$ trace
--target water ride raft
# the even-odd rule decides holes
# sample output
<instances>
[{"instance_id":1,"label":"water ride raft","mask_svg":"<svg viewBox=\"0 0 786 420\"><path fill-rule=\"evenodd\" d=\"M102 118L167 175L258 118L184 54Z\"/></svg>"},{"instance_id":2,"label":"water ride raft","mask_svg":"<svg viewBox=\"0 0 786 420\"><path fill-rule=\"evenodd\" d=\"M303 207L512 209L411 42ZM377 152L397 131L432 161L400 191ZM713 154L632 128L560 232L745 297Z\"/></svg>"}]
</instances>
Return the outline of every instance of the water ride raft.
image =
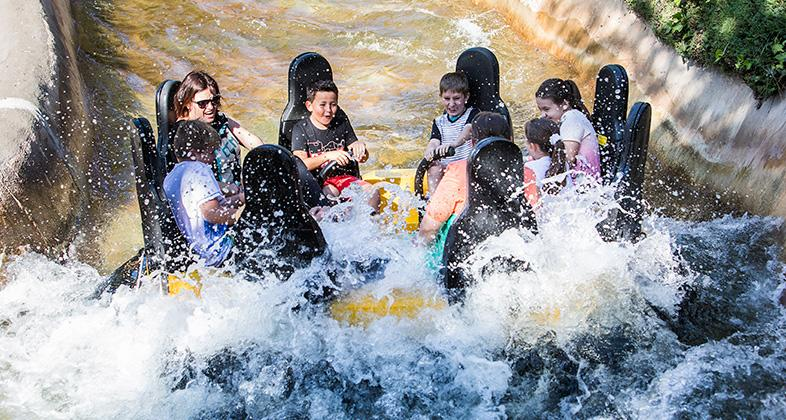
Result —
<instances>
[{"instance_id":1,"label":"water ride raft","mask_svg":"<svg viewBox=\"0 0 786 420\"><path fill-rule=\"evenodd\" d=\"M193 262L187 251L185 240L176 225L163 191L163 179L174 164L170 152L176 118L174 112L174 95L179 85L179 81L165 80L156 90L156 114L157 136L148 120L143 117L132 119L137 131L131 142L137 192L145 246L141 252L136 272L158 272L164 293L175 294L188 289L198 295L201 287L199 279L184 275ZM649 104L639 101L628 111L628 77L623 66L612 64L602 68L598 74L592 120L600 140L603 183L616 185L615 195L621 208L612 212L608 219L597 226L605 240L636 240L641 237L642 202L641 197L650 127L651 109ZM459 293L448 295L453 301L469 282L451 261L471 250L476 243L457 240L466 228L473 231L472 237L485 239L509 227L533 229L533 223L524 222L530 213L522 203L490 206L491 210L477 211L470 193L470 202L451 229L452 240L446 241L442 267L439 276L444 286ZM289 66L288 101L281 117L278 146L264 145L268 156L287 154L291 158L291 131L296 122L308 116L305 106L306 88L317 80L332 79L333 73L328 61L318 53L308 52L296 57ZM338 299L332 311L333 316L351 323L388 315L415 317L420 308L443 308L439 300L419 296L417 291L403 291L379 297L355 291ZM500 113L513 125L508 110L499 94L499 64L493 53L485 48L472 48L463 52L457 60L456 69L467 74L470 86L469 105L481 110ZM470 177L470 191L479 191L476 202L481 204L500 199L492 193L506 190L520 180L515 176L500 177L505 165L519 166L519 162L509 162L499 156L522 155L515 144L495 138L479 143L469 160L496 159L497 172L477 171ZM426 192L424 174L429 162L421 161L417 168L370 171L363 174L356 168L356 175L371 183L388 182L423 198ZM414 231L419 226L420 210L409 209L399 216L406 221L407 230ZM397 198L383 188L381 204L395 210L398 206ZM286 212L300 212L305 205L297 190L289 202L299 202L298 209L282 209ZM491 226L483 220L505 214L504 219L510 222ZM315 221L310 234L325 241ZM516 213L526 217L517 219L509 216Z\"/></svg>"}]
</instances>

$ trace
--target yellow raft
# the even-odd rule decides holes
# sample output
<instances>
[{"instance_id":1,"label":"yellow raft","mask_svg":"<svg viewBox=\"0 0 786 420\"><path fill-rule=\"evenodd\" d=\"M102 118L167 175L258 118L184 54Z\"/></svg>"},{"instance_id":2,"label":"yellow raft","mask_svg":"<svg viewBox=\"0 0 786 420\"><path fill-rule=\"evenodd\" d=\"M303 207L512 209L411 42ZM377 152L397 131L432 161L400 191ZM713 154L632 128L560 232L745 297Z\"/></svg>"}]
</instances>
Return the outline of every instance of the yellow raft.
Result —
<instances>
[{"instance_id":1,"label":"yellow raft","mask_svg":"<svg viewBox=\"0 0 786 420\"><path fill-rule=\"evenodd\" d=\"M333 302L330 306L330 314L334 319L353 325L365 326L375 320L388 316L394 316L400 318L417 318L425 310L441 310L447 307L447 300L437 294L428 295L421 292L412 290L392 289L390 293L381 296L377 296L363 289L359 289Z\"/></svg>"}]
</instances>

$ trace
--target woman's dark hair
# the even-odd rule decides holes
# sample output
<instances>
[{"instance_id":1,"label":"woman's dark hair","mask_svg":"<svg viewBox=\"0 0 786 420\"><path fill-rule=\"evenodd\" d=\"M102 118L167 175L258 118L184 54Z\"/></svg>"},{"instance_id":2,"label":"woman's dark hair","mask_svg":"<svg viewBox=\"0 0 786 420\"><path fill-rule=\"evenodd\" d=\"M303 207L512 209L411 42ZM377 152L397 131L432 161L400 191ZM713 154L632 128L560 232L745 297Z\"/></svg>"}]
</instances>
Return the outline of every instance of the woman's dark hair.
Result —
<instances>
[{"instance_id":1,"label":"woman's dark hair","mask_svg":"<svg viewBox=\"0 0 786 420\"><path fill-rule=\"evenodd\" d=\"M546 177L551 177L565 172L567 159L565 152L564 144L561 139L553 145L551 143L551 137L555 134L559 134L559 125L549 119L543 118L537 118L527 122L525 126L525 135L528 142L538 145L542 151L550 156L551 160L551 164L546 173ZM557 193L560 188L556 188Z\"/></svg>"},{"instance_id":2,"label":"woman's dark hair","mask_svg":"<svg viewBox=\"0 0 786 420\"><path fill-rule=\"evenodd\" d=\"M197 152L211 151L220 145L221 140L217 132L210 125L199 120L180 121L174 137L173 148L175 155L179 161L187 159L192 153Z\"/></svg>"},{"instance_id":3,"label":"woman's dark hair","mask_svg":"<svg viewBox=\"0 0 786 420\"><path fill-rule=\"evenodd\" d=\"M332 80L319 80L307 87L307 101L312 102L314 101L315 97L318 92L331 92L335 93L337 97L339 93L338 88Z\"/></svg>"},{"instance_id":4,"label":"woman's dark hair","mask_svg":"<svg viewBox=\"0 0 786 420\"><path fill-rule=\"evenodd\" d=\"M590 119L590 114L583 102L579 88L573 80L564 80L557 78L552 78L544 81L540 86L536 92L536 98L542 98L549 99L558 105L565 103L569 104L571 108L576 109L583 113Z\"/></svg>"},{"instance_id":5,"label":"woman's dark hair","mask_svg":"<svg viewBox=\"0 0 786 420\"><path fill-rule=\"evenodd\" d=\"M489 137L502 137L510 140L512 137L511 129L506 118L500 114L492 112L486 112L485 111L477 114L475 118L472 120L471 137L476 142Z\"/></svg>"},{"instance_id":6,"label":"woman's dark hair","mask_svg":"<svg viewBox=\"0 0 786 420\"><path fill-rule=\"evenodd\" d=\"M196 70L187 74L181 83L175 95L175 102L174 107L177 118L182 118L187 116L189 112L188 107L197 93L207 88L209 89L213 96L219 96L220 92L218 84L211 76L204 72Z\"/></svg>"}]
</instances>

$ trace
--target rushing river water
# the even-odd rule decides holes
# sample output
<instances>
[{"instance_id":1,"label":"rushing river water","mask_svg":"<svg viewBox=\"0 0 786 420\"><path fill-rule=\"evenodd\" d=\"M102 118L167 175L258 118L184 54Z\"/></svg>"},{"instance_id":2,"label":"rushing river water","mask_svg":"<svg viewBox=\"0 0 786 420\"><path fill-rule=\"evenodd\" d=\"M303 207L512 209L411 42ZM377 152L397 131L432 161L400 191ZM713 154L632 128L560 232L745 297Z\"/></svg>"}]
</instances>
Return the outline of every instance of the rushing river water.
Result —
<instances>
[{"instance_id":1,"label":"rushing river water","mask_svg":"<svg viewBox=\"0 0 786 420\"><path fill-rule=\"evenodd\" d=\"M634 245L600 241L593 227L614 204L601 193L551 198L539 214L541 233L536 237L513 231L487 243L473 260L484 281L470 289L466 305L424 312L416 319L383 318L363 328L335 321L322 307L309 305L302 298L304 283L326 267L318 260L286 282L249 283L236 278L207 278L202 299L162 296L156 284L147 281L137 290L121 289L114 297L90 298L102 278L96 267L73 259L54 261L30 252L3 264L5 284L0 291L0 418L286 418L447 417L451 418L628 417L638 418L747 417L786 417L786 318L777 300L783 281L780 219L731 215L699 222L652 215L645 220L646 239ZM369 167L411 167L421 155L430 119L438 113L437 82L465 48L489 46L499 57L503 93L518 133L534 112L533 93L539 82L550 76L577 77L580 72L528 44L495 12L437 2L293 2L209 1L195 3L122 0L78 6L87 60L107 115L103 125L120 132L130 114L152 115L153 91L162 78L178 78L195 66L215 74L227 99L226 111L268 142L275 142L279 116L286 101L286 74L289 61L301 51L316 50L330 59L345 107L360 137L368 141L374 155ZM381 259L388 262L368 286L380 297L398 288L438 294L436 275L425 267L426 249L414 246L410 238L356 211L351 221L321 223L334 260L327 266L366 265ZM116 206L99 224L102 239L93 251L112 264L139 246L138 217L130 195L127 206ZM529 260L532 271L495 270L490 258L508 254ZM368 282L364 273L347 270L340 279L352 287ZM580 87L591 97L591 80L580 79ZM104 156L128 159L125 151L109 151ZM129 190L128 179L109 189ZM127 168L128 161L107 164Z\"/></svg>"}]
</instances>

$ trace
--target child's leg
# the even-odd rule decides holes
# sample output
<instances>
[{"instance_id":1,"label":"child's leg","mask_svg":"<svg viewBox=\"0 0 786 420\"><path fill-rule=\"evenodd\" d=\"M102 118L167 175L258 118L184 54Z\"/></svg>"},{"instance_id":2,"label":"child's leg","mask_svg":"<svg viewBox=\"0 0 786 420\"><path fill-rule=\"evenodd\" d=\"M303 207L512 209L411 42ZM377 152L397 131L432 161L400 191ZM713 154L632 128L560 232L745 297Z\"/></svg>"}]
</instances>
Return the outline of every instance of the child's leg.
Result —
<instances>
[{"instance_id":1,"label":"child's leg","mask_svg":"<svg viewBox=\"0 0 786 420\"><path fill-rule=\"evenodd\" d=\"M428 193L429 195L433 194L437 187L444 173L445 168L441 162L437 161L432 163L427 172L428 178Z\"/></svg>"},{"instance_id":2,"label":"child's leg","mask_svg":"<svg viewBox=\"0 0 786 420\"><path fill-rule=\"evenodd\" d=\"M364 191L372 193L368 201L369 207L370 205L375 212L379 212L380 208L380 201L381 201L379 189L373 189L373 185L367 183L363 185Z\"/></svg>"},{"instance_id":3,"label":"child's leg","mask_svg":"<svg viewBox=\"0 0 786 420\"><path fill-rule=\"evenodd\" d=\"M336 199L340 196L340 191L334 186L330 184L325 184L322 189L323 193L329 198Z\"/></svg>"}]
</instances>

